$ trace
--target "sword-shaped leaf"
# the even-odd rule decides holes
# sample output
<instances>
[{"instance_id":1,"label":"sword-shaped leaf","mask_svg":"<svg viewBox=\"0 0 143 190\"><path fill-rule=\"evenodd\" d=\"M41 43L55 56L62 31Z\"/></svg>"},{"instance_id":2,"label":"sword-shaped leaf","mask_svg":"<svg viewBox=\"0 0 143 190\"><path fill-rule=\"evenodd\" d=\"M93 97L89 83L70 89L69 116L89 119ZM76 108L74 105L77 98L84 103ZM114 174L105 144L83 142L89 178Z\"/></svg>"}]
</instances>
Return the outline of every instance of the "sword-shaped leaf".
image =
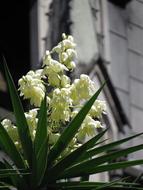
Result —
<instances>
[{"instance_id":1,"label":"sword-shaped leaf","mask_svg":"<svg viewBox=\"0 0 143 190\"><path fill-rule=\"evenodd\" d=\"M88 181L82 182L73 181L71 182L59 182L55 184L50 184L48 187L52 190L57 190L61 189L66 190L91 190L102 189L113 190L111 189L115 190L117 189L121 190L125 189L134 190L132 189L136 190L140 190L141 189L137 183L122 182L118 182L118 180L111 182L86 182ZM100 188L101 187L103 188Z\"/></svg>"},{"instance_id":2,"label":"sword-shaped leaf","mask_svg":"<svg viewBox=\"0 0 143 190\"><path fill-rule=\"evenodd\" d=\"M15 145L7 132L1 123L0 124L0 145L12 160L18 168L25 168L25 165L23 160Z\"/></svg>"},{"instance_id":3,"label":"sword-shaped leaf","mask_svg":"<svg viewBox=\"0 0 143 190\"><path fill-rule=\"evenodd\" d=\"M40 109L38 116L38 122L37 126L35 139L34 142L34 151L36 158L36 160L33 160L33 174L32 172L33 177L33 181L35 184L40 185L41 182L45 173L45 172L47 165L47 161L48 147L48 143L47 126L47 113L46 98L46 94L45 97L41 104ZM34 162L36 162L35 165L34 167Z\"/></svg>"},{"instance_id":4,"label":"sword-shaped leaf","mask_svg":"<svg viewBox=\"0 0 143 190\"><path fill-rule=\"evenodd\" d=\"M28 188L26 180L26 176L30 174L28 173L27 172L27 171L23 169L18 169L18 170L12 167L14 166L12 165L5 159L4 158L4 163L7 170L14 171L16 172L16 175L8 175L11 180L13 185L19 189L20 186L20 190L24 190ZM23 172L24 172L25 172L24 174ZM23 174L22 176L22 172Z\"/></svg>"},{"instance_id":5,"label":"sword-shaped leaf","mask_svg":"<svg viewBox=\"0 0 143 190\"><path fill-rule=\"evenodd\" d=\"M100 138L104 135L107 130L107 129L101 132L91 139L85 143L80 147L75 150L60 161L52 168L51 169L50 171L49 169L49 174L47 176L47 180L49 181L57 178L57 176L67 168L73 165L74 164L79 163L80 161L80 157L86 153L86 151L94 147L97 141L101 139Z\"/></svg>"},{"instance_id":6,"label":"sword-shaped leaf","mask_svg":"<svg viewBox=\"0 0 143 190\"><path fill-rule=\"evenodd\" d=\"M16 125L18 129L18 133L20 138L24 153L25 157L26 158L28 162L30 167L32 166L32 154L33 150L32 146L32 142L28 126L24 113L24 111L20 100L15 86L12 78L6 63L5 59L3 59L4 61L4 66L8 87L10 94L11 99L14 112L14 113L16 120Z\"/></svg>"},{"instance_id":7,"label":"sword-shaped leaf","mask_svg":"<svg viewBox=\"0 0 143 190\"><path fill-rule=\"evenodd\" d=\"M106 154L102 156L100 156L96 158L89 160L79 164L68 169L67 169L66 173L68 172L70 174L80 173L82 175L85 171L88 172L88 170L90 175L90 171L91 172L93 168L97 167L99 165L103 164L107 162L109 162L120 157L125 156L129 154L140 150L143 149L143 145L138 145L136 146L135 146L128 148L118 151L116 151L112 153Z\"/></svg>"},{"instance_id":8,"label":"sword-shaped leaf","mask_svg":"<svg viewBox=\"0 0 143 190\"><path fill-rule=\"evenodd\" d=\"M46 98L46 94L45 97L41 104L40 109L38 116L38 122L36 132L34 143L34 149L37 156L39 152L39 150L40 150L43 143L46 138L47 140L47 113Z\"/></svg>"},{"instance_id":9,"label":"sword-shaped leaf","mask_svg":"<svg viewBox=\"0 0 143 190\"><path fill-rule=\"evenodd\" d=\"M118 146L127 142L137 137L138 137L143 134L143 133L139 133L135 135L132 135L132 136L119 140L117 140L117 141L106 144L105 145L94 148L93 149L88 151L82 156L81 155L80 161L90 158L93 156L97 156L95 155L106 152L113 149L113 148L117 148Z\"/></svg>"},{"instance_id":10,"label":"sword-shaped leaf","mask_svg":"<svg viewBox=\"0 0 143 190\"><path fill-rule=\"evenodd\" d=\"M38 185L40 185L44 176L47 166L47 162L48 150L48 136L43 143L40 150L38 155L37 158L37 181Z\"/></svg>"},{"instance_id":11,"label":"sword-shaped leaf","mask_svg":"<svg viewBox=\"0 0 143 190\"><path fill-rule=\"evenodd\" d=\"M94 167L92 164L92 168L90 167L87 168L87 166L83 169L82 167L81 169L82 165L81 163L81 167L76 167L76 169L80 168L80 170L79 171L75 171L75 167L70 169L68 169L64 172L63 173L59 178L60 179L75 177L80 176L94 174L101 173L107 171L115 170L118 169L122 169L132 166L139 165L143 164L143 160L135 160L131 161L124 161L120 162L104 164L97 166ZM105 163L105 161L103 162ZM92 163L92 160L91 161ZM108 163L108 160L107 161Z\"/></svg>"}]
</instances>

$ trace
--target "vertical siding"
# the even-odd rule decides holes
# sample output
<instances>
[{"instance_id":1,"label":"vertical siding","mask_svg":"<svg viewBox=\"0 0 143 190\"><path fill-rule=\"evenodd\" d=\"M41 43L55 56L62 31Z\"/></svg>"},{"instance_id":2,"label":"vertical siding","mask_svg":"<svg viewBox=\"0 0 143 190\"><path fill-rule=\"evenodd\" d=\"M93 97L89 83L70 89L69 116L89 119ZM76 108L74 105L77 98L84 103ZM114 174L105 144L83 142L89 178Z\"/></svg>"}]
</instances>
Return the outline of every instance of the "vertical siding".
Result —
<instances>
[{"instance_id":1,"label":"vertical siding","mask_svg":"<svg viewBox=\"0 0 143 190\"><path fill-rule=\"evenodd\" d=\"M129 55L127 56L129 56L130 76L132 78L137 79L137 80L142 82L143 80L143 55L142 55L135 51L131 50L129 50Z\"/></svg>"},{"instance_id":2,"label":"vertical siding","mask_svg":"<svg viewBox=\"0 0 143 190\"><path fill-rule=\"evenodd\" d=\"M109 26L110 44L111 60L109 72L110 72L111 78L119 96L120 102L121 100L122 105L125 110L127 115L129 116L130 109L129 104L129 77L128 58L128 44L126 28L126 24L125 15L126 15L124 10L110 3L108 3L109 21Z\"/></svg>"},{"instance_id":3,"label":"vertical siding","mask_svg":"<svg viewBox=\"0 0 143 190\"><path fill-rule=\"evenodd\" d=\"M124 38L123 38L117 34L112 32L110 32L110 36L111 42L110 41L111 49L111 67L110 71L112 74L112 79L115 86L122 90L127 91L128 91L128 67L127 62L128 64L127 55L127 40Z\"/></svg>"},{"instance_id":4,"label":"vertical siding","mask_svg":"<svg viewBox=\"0 0 143 190\"><path fill-rule=\"evenodd\" d=\"M124 20L126 13L125 15L125 11L122 9L116 6L109 2L108 5L108 7L109 11L108 9L109 16L110 30L115 32L122 36L126 37L126 31L125 18Z\"/></svg>"},{"instance_id":5,"label":"vertical siding","mask_svg":"<svg viewBox=\"0 0 143 190\"><path fill-rule=\"evenodd\" d=\"M140 26L136 25L133 23L131 23L131 19L130 21L129 19L130 23L128 23L128 44L129 50L133 50L138 53L141 54L143 53L143 37L142 39L143 30Z\"/></svg>"},{"instance_id":6,"label":"vertical siding","mask_svg":"<svg viewBox=\"0 0 143 190\"><path fill-rule=\"evenodd\" d=\"M133 0L135 1L132 1L128 8L129 19L128 36L128 46L129 66L129 71L130 79L129 77L130 85L130 96L131 118L131 122L133 126L133 130L136 132L143 131L143 126L142 128L143 120L143 93L143 2L137 0Z\"/></svg>"},{"instance_id":7,"label":"vertical siding","mask_svg":"<svg viewBox=\"0 0 143 190\"><path fill-rule=\"evenodd\" d=\"M143 131L143 1L139 0L132 0L131 2L125 10L123 10L115 6L108 2L109 13L110 29L109 33L111 42L111 60L110 73L119 96L123 106L128 116L132 126L132 130L131 133L135 133ZM143 143L143 138L141 137L136 140L132 141L132 144L136 144ZM131 156L136 158L136 156L140 157L143 153L139 152L138 154Z\"/></svg>"},{"instance_id":8,"label":"vertical siding","mask_svg":"<svg viewBox=\"0 0 143 190\"><path fill-rule=\"evenodd\" d=\"M143 0L132 0L132 1L128 7L128 8L130 12L129 19L130 17L131 22L143 27Z\"/></svg>"},{"instance_id":9,"label":"vertical siding","mask_svg":"<svg viewBox=\"0 0 143 190\"><path fill-rule=\"evenodd\" d=\"M133 78L130 78L130 98L131 106L138 107L139 109L143 109L143 82L141 81L139 81Z\"/></svg>"}]
</instances>

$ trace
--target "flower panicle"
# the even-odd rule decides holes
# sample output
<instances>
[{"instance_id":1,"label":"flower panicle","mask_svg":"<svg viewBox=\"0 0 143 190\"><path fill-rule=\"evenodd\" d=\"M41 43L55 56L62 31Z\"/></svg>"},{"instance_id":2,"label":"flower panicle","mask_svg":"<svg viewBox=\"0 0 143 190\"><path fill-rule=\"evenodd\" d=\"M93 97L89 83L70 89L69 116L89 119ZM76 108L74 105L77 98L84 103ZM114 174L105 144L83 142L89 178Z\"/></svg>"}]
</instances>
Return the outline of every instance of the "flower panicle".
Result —
<instances>
[{"instance_id":1,"label":"flower panicle","mask_svg":"<svg viewBox=\"0 0 143 190\"><path fill-rule=\"evenodd\" d=\"M32 140L34 140L38 121L38 115L39 109L41 102L44 98L46 93L46 98L48 106L48 110L47 114L48 120L48 126L49 146L51 147L55 144L62 132L66 126L76 115L86 101L90 99L95 92L96 91L95 84L88 75L84 74L80 75L79 79L75 79L72 83L68 73L73 71L76 67L75 60L77 58L76 45L74 39L71 35L62 34L62 41L57 44L51 51L47 50L43 59L43 63L41 68L34 71L30 71L18 81L19 88L20 94L24 99L30 100L30 104L36 108L27 111L25 114ZM96 100L94 104L84 120L82 124L75 137L70 144L65 153L66 154L72 151L79 146L87 136L94 136L96 133L96 128L102 128L103 126L100 120L102 116L102 113L106 111L106 103L100 100ZM1 123L9 133L14 142L18 148L21 148L20 142L18 137L17 128L10 120L4 119Z\"/></svg>"}]
</instances>

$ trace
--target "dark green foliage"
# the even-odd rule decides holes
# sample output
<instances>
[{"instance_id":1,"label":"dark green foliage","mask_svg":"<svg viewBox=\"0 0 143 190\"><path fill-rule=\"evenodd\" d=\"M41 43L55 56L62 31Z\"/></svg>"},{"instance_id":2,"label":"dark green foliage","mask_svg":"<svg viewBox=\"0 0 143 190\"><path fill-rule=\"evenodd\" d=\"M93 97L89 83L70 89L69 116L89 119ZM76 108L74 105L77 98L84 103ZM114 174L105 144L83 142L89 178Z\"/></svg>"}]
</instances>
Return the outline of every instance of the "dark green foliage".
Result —
<instances>
[{"instance_id":1,"label":"dark green foliage","mask_svg":"<svg viewBox=\"0 0 143 190\"><path fill-rule=\"evenodd\" d=\"M143 145L134 146L119 151L109 152L109 151L128 141L141 135L142 133L111 143L106 144L100 143L104 136L107 130L103 130L87 142L60 160L56 160L63 152L77 132L87 114L103 88L105 84L104 83L101 87L83 107L75 117L69 124L51 150L48 150L47 119L47 113L46 96L43 101L42 101L38 117L39 117L34 143L32 141L27 123L21 103L16 89L9 71L5 63L4 66L13 108L16 119L16 125L18 129L19 138L20 138L23 150L23 155L19 152L6 131L4 127L0 124L0 145L2 149L10 158L13 163L12 165L7 161L2 164L3 168L0 169L1 184L0 188L4 189L4 187L13 186L20 190L39 190L45 188L56 190L82 190L113 189L142 189L135 183L127 183L121 180L106 183L81 181L77 182L67 182L72 177L80 177L112 170L125 168L131 166L143 164L143 160L125 161L114 163L111 162L115 159L143 149ZM10 179L8 184L6 184L5 178ZM65 182L59 181L66 178ZM4 184L2 181L4 178Z\"/></svg>"}]
</instances>

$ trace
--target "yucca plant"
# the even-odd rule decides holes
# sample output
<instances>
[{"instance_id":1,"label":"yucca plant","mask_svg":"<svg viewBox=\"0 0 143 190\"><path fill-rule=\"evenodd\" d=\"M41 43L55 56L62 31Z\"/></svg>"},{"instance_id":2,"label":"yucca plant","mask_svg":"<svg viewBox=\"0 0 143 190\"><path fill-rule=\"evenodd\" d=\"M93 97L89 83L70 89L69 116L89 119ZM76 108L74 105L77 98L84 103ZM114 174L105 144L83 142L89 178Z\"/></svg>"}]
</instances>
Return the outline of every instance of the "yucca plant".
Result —
<instances>
[{"instance_id":1,"label":"yucca plant","mask_svg":"<svg viewBox=\"0 0 143 190\"><path fill-rule=\"evenodd\" d=\"M81 126L103 88L105 83L96 91L82 107L75 116L70 119L70 122L65 122L63 128L60 128L60 135L52 145L51 144L50 135L53 135L49 131L51 120L51 108L48 107L46 91L38 110L37 121L34 137L32 137L30 129L17 91L6 63L4 59L4 67L9 91L11 99L16 122L16 129L18 132L18 138L21 144L20 145L15 142L15 134L13 134L13 139L10 134L10 130L7 130L3 123L0 123L0 146L3 152L5 152L7 156L2 160L0 172L0 188L5 189L15 188L18 190L71 190L76 190L117 189L142 189L137 183L129 183L119 180L104 183L98 181L92 182L84 180L84 177L92 174L96 174L117 169L121 169L132 166L143 164L143 160L124 161L112 163L112 161L118 158L143 149L143 144L135 146L112 152L109 151L123 144L143 134L142 133L110 143L103 143L104 136L108 129L103 129L89 140L73 149L68 150L67 154L67 149L75 137L79 132ZM82 180L74 181L74 177L80 177Z\"/></svg>"}]
</instances>

